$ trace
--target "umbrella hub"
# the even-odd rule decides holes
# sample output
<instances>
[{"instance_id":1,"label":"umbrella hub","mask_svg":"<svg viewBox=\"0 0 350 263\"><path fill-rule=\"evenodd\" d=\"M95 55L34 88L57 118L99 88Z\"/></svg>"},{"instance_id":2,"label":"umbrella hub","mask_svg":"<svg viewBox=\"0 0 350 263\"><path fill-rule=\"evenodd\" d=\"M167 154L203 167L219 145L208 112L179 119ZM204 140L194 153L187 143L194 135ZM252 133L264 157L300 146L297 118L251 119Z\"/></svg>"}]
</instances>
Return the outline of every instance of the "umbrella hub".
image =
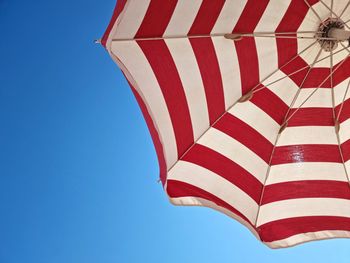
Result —
<instances>
[{"instance_id":1,"label":"umbrella hub","mask_svg":"<svg viewBox=\"0 0 350 263\"><path fill-rule=\"evenodd\" d=\"M321 23L317 33L316 32L316 37L323 50L330 52L338 47L338 43L344 41L349 41L350 35L350 31L346 31L345 28L344 23L341 19L337 18L329 18L322 23Z\"/></svg>"}]
</instances>

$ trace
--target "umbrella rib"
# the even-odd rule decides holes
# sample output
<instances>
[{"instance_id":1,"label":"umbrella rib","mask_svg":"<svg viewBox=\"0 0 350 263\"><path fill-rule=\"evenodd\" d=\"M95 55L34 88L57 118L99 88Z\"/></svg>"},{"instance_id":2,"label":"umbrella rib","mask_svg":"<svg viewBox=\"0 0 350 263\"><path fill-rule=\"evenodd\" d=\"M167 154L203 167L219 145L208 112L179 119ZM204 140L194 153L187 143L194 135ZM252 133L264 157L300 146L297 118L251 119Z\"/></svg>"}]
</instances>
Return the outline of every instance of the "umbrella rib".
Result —
<instances>
[{"instance_id":1,"label":"umbrella rib","mask_svg":"<svg viewBox=\"0 0 350 263\"><path fill-rule=\"evenodd\" d=\"M222 119L224 115L228 112L238 103L239 103L240 99L239 99L235 102L214 122L198 137L198 139L193 142L189 147L178 159L171 167L167 169L167 172L170 172L175 166L178 162L180 160L188 153L203 136L218 122ZM263 81L267 79L276 73L280 69L284 67L299 56L306 51L316 43L318 42L316 41L310 45L303 50L285 64L280 68L275 71L263 80ZM121 68L122 68L126 69L119 60L117 56L112 52L112 56L114 57L115 61L117 61ZM262 83L260 82L256 87L260 85ZM131 74L129 74L130 76L131 78Z\"/></svg>"},{"instance_id":2,"label":"umbrella rib","mask_svg":"<svg viewBox=\"0 0 350 263\"><path fill-rule=\"evenodd\" d=\"M332 17L333 13L333 6L334 8L333 4L334 6L334 2L335 1L331 0L331 5L330 16L332 19L333 15Z\"/></svg>"},{"instance_id":3,"label":"umbrella rib","mask_svg":"<svg viewBox=\"0 0 350 263\"><path fill-rule=\"evenodd\" d=\"M323 0L320 0L320 1L331 13L331 18L333 13L334 16L336 16L334 17L340 19L341 16L338 16L329 6L325 4ZM345 26L349 29L350 29L350 28L345 22L344 25ZM333 5L333 2L332 3Z\"/></svg>"},{"instance_id":4,"label":"umbrella rib","mask_svg":"<svg viewBox=\"0 0 350 263\"><path fill-rule=\"evenodd\" d=\"M265 190L267 180L270 173L272 160L276 147L277 144L281 135L281 133L278 133L275 140L271 153L269 160L268 168L267 169L265 178L261 193L259 202L258 207L257 215L255 220L254 225L257 230L258 234L260 232L258 227L257 226L258 220L259 218L261 205L263 197ZM260 237L260 234L259 235Z\"/></svg>"},{"instance_id":5,"label":"umbrella rib","mask_svg":"<svg viewBox=\"0 0 350 263\"><path fill-rule=\"evenodd\" d=\"M346 177L349 184L350 184L349 174L346 167L345 162L344 155L341 146L341 142L339 132L340 125L339 122L339 118L344 102L346 98L350 83L350 79L341 105L341 107L337 116L336 118L335 113L336 115L335 106L335 96L333 82L333 75L331 78L332 101L333 113L334 123L335 127L334 128L337 140L338 148L342 162ZM333 51L331 51L330 67L330 71L332 75L333 67Z\"/></svg>"},{"instance_id":6,"label":"umbrella rib","mask_svg":"<svg viewBox=\"0 0 350 263\"><path fill-rule=\"evenodd\" d=\"M218 122L222 119L224 115L228 112L238 103L239 103L241 98L240 98L229 107L228 108L223 114L219 116L219 118L208 127L198 138L198 139L193 142L189 147L178 159L168 170L167 168L167 172L170 172L175 166L178 162L180 160L187 154L202 137ZM285 64L281 67L275 71L263 80L262 82L264 81L273 75L279 70L287 65L295 59L314 45L314 44L318 42L316 41L314 42L299 53ZM115 55L113 54L114 58L115 56L116 61L119 61ZM256 87L262 84L261 83L261 82L256 86Z\"/></svg>"},{"instance_id":7,"label":"umbrella rib","mask_svg":"<svg viewBox=\"0 0 350 263\"><path fill-rule=\"evenodd\" d=\"M339 122L339 120L341 113L343 109L344 104L349 90L350 84L350 80L349 80L344 96L342 102L338 113L336 118L334 119Z\"/></svg>"},{"instance_id":8,"label":"umbrella rib","mask_svg":"<svg viewBox=\"0 0 350 263\"><path fill-rule=\"evenodd\" d=\"M339 124L339 120L341 112L343 111L344 103L348 94L348 93L350 86L350 79L346 88L344 96L341 104L340 107L336 120ZM341 45L344 47L344 46L342 43ZM346 50L349 52L350 52L348 49Z\"/></svg>"},{"instance_id":9,"label":"umbrella rib","mask_svg":"<svg viewBox=\"0 0 350 263\"><path fill-rule=\"evenodd\" d=\"M348 19L348 20L343 23L346 24L350 22L350 19Z\"/></svg>"},{"instance_id":10,"label":"umbrella rib","mask_svg":"<svg viewBox=\"0 0 350 263\"><path fill-rule=\"evenodd\" d=\"M341 112L342 112L345 101L350 87L350 80L349 80L345 93L343 97L343 99L341 105L341 106L337 115L336 121L339 123L339 120ZM348 57L350 54L350 52L348 48L347 50L349 54ZM341 43L341 44L343 47L345 46Z\"/></svg>"},{"instance_id":11,"label":"umbrella rib","mask_svg":"<svg viewBox=\"0 0 350 263\"><path fill-rule=\"evenodd\" d=\"M339 16L333 11L333 7L330 8L327 4L325 4L323 0L320 0L320 1L324 6L325 7L330 11L330 12L331 19L333 14L336 18L340 18L340 16ZM332 4L333 6L333 2L332 0Z\"/></svg>"},{"instance_id":12,"label":"umbrella rib","mask_svg":"<svg viewBox=\"0 0 350 263\"><path fill-rule=\"evenodd\" d=\"M283 80L284 79L296 74L305 69L309 67L309 65L307 65L287 75L269 83L259 88L252 90L253 94L258 92L266 88L267 87L272 85L278 82ZM325 57L321 59L315 62L317 63L329 58L331 56L329 55ZM334 53L334 55L339 53L348 48L345 47L341 49ZM258 86L260 85L259 83Z\"/></svg>"},{"instance_id":13,"label":"umbrella rib","mask_svg":"<svg viewBox=\"0 0 350 263\"><path fill-rule=\"evenodd\" d=\"M315 41L300 52L283 65L277 69L267 76L254 87L251 91L252 92L253 92L265 81L271 77L286 66L288 65L302 54L308 50L314 45L318 42L316 41Z\"/></svg>"},{"instance_id":14,"label":"umbrella rib","mask_svg":"<svg viewBox=\"0 0 350 263\"><path fill-rule=\"evenodd\" d=\"M167 173L169 173L184 156L190 151L205 134L218 122L223 118L225 114L235 106L238 102L238 99L237 101L233 103L234 104L227 109L229 110L227 110L219 116L217 120L216 120L210 125L209 126L188 148L178 159L171 167L167 168ZM129 76L128 79L131 78L136 85L136 82L132 76L127 69L114 53L112 49L111 51L111 54L114 59L123 71L125 70L127 72L126 76ZM162 181L161 180L159 177L158 182ZM166 184L165 182L164 188L166 188Z\"/></svg>"},{"instance_id":15,"label":"umbrella rib","mask_svg":"<svg viewBox=\"0 0 350 263\"><path fill-rule=\"evenodd\" d=\"M253 33L245 34L240 34L234 33L232 34L227 34L226 33L225 38L235 40L239 40L243 37L266 38L285 39L308 39L327 40L335 41L337 40L336 38L324 37L317 37L316 35L312 36L293 36L275 35L270 34L272 35L265 34L267 35L261 35Z\"/></svg>"},{"instance_id":16,"label":"umbrella rib","mask_svg":"<svg viewBox=\"0 0 350 263\"><path fill-rule=\"evenodd\" d=\"M289 108L285 116L284 121L281 127L281 129L284 129L288 123L289 122L286 122L287 117L289 114L291 110L295 104L300 93L302 88L304 85L308 77L318 60L322 52L323 46L324 45L322 45L318 53L313 62L309 67L308 71L305 76L299 87L299 88L296 94L293 99L292 103L291 103Z\"/></svg>"},{"instance_id":17,"label":"umbrella rib","mask_svg":"<svg viewBox=\"0 0 350 263\"><path fill-rule=\"evenodd\" d=\"M197 140L195 140L192 144L178 159L171 167L167 169L167 172L170 172L178 162L180 160L191 150L194 146L213 126L222 119L223 116L228 112L238 103L240 99L239 99L231 105L224 113L203 132L201 136L199 136ZM263 81L267 79L276 73L280 69L286 66L287 65L299 56L306 51L316 43L318 42L316 41L310 45L303 50L290 60L280 68L275 71L263 80ZM126 70L126 68L121 62L118 58L113 52L111 49L111 52L112 56L117 63L122 69ZM260 85L262 83L260 82L256 87ZM131 77L131 73L127 74Z\"/></svg>"},{"instance_id":18,"label":"umbrella rib","mask_svg":"<svg viewBox=\"0 0 350 263\"><path fill-rule=\"evenodd\" d=\"M331 82L331 93L332 97L333 113L333 117L336 122L337 118L335 116L335 101L334 88L333 81L333 77L332 75L330 80ZM332 73L333 69L333 50L329 51L331 52L330 63L330 73Z\"/></svg>"},{"instance_id":19,"label":"umbrella rib","mask_svg":"<svg viewBox=\"0 0 350 263\"><path fill-rule=\"evenodd\" d=\"M263 36L270 37L282 38L283 37L296 38L296 36L282 36L285 35L308 34L315 34L319 32L315 31L300 31L298 32L244 32L226 33L214 34L192 35L171 36L151 37L129 38L111 39L112 42L135 41L159 40L176 39L193 39L197 38L220 37L227 37L232 36L239 37L237 36L244 37L242 36L265 37ZM317 39L326 40L334 40L336 39L330 38L319 38ZM316 37L309 37L306 39L316 39ZM299 38L304 38L306 37L299 36Z\"/></svg>"},{"instance_id":20,"label":"umbrella rib","mask_svg":"<svg viewBox=\"0 0 350 263\"><path fill-rule=\"evenodd\" d=\"M255 227L257 227L258 219L259 219L260 209L262 202L265 190L265 187L270 174L272 160L277 144L282 133L280 132L286 127L285 125L285 121L291 109L294 105L300 93L301 89L310 73L312 69L317 62L318 59L322 52L322 45L318 53L313 62L309 67L309 69L304 78L298 90L293 99L293 100L289 106L289 108L284 117L284 120L276 137L276 139L273 146L269 160L268 168L267 169L265 178L261 194L258 206L257 216L255 222Z\"/></svg>"},{"instance_id":21,"label":"umbrella rib","mask_svg":"<svg viewBox=\"0 0 350 263\"><path fill-rule=\"evenodd\" d=\"M350 51L349 53L345 59L338 65L334 71L332 69L332 71L322 82L314 91L310 93L310 94L298 107L286 120L285 123L289 123L288 122L301 108L313 95L317 92L328 79L338 70L349 57L350 55ZM346 49L348 48L346 47L345 47Z\"/></svg>"},{"instance_id":22,"label":"umbrella rib","mask_svg":"<svg viewBox=\"0 0 350 263\"><path fill-rule=\"evenodd\" d=\"M313 6L310 5L307 0L304 0L304 2L312 11L317 17L322 24L324 24L324 22L319 15L315 10L313 7Z\"/></svg>"},{"instance_id":23,"label":"umbrella rib","mask_svg":"<svg viewBox=\"0 0 350 263\"><path fill-rule=\"evenodd\" d=\"M349 6L350 5L350 1L348 1L348 2L339 16L341 18L345 12L346 10Z\"/></svg>"}]
</instances>

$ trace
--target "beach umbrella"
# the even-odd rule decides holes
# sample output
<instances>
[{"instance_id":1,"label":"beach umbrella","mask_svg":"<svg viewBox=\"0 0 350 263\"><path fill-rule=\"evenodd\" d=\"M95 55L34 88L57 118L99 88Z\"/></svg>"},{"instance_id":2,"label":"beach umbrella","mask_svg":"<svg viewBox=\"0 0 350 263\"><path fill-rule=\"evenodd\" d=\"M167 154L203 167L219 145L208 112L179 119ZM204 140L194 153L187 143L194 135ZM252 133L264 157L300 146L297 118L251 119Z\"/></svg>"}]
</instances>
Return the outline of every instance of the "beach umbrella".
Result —
<instances>
[{"instance_id":1,"label":"beach umbrella","mask_svg":"<svg viewBox=\"0 0 350 263\"><path fill-rule=\"evenodd\" d=\"M258 239L271 248L287 247L308 241L340 237L350 237L350 186L349 182L350 160L350 103L349 96L350 58L349 39L350 1L313 0L119 0L106 32L100 41L123 72L129 83L142 110L150 131L158 157L160 170L160 180L171 202L176 205L203 206L218 210L237 220L250 229Z\"/></svg>"}]
</instances>

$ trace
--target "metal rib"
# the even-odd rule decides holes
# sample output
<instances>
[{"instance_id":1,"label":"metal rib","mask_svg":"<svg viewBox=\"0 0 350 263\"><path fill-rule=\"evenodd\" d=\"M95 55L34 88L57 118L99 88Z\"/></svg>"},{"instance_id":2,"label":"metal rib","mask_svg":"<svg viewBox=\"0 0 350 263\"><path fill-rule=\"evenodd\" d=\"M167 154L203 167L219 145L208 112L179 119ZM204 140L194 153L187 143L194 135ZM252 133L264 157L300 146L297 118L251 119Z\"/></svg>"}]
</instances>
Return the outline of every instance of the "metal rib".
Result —
<instances>
[{"instance_id":1,"label":"metal rib","mask_svg":"<svg viewBox=\"0 0 350 263\"><path fill-rule=\"evenodd\" d=\"M291 115L287 118L286 122L288 122L300 109L313 95L317 92L328 79L340 68L349 57L350 56L350 52L345 59L337 66L335 70L331 72L313 92L305 99Z\"/></svg>"},{"instance_id":2,"label":"metal rib","mask_svg":"<svg viewBox=\"0 0 350 263\"><path fill-rule=\"evenodd\" d=\"M339 16L329 7L325 4L323 0L320 0L320 2L331 12L331 16L333 14L335 17L336 18L340 19L340 16ZM349 30L350 28L346 23L345 23L344 22L344 26L348 28Z\"/></svg>"},{"instance_id":3,"label":"metal rib","mask_svg":"<svg viewBox=\"0 0 350 263\"><path fill-rule=\"evenodd\" d=\"M254 92L255 93L261 90L278 82L284 79L296 74L305 69L309 67L309 65L307 65L287 75L269 83L258 89L255 89ZM330 58L331 55L329 55L325 57L316 61L316 63L320 62L326 59ZM332 55L335 55L347 49L347 47L343 47L345 48L339 50Z\"/></svg>"}]
</instances>

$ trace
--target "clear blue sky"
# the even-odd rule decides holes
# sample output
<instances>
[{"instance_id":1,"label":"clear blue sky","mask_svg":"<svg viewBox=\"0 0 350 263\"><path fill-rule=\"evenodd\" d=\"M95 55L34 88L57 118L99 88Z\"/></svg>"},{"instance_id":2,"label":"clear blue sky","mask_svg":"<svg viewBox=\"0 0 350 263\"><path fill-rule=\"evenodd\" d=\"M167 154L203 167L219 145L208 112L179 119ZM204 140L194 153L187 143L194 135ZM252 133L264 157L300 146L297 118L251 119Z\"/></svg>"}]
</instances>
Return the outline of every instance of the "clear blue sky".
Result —
<instances>
[{"instance_id":1,"label":"clear blue sky","mask_svg":"<svg viewBox=\"0 0 350 263\"><path fill-rule=\"evenodd\" d=\"M104 49L92 43L93 39L102 36L114 8L115 0L64 0L60 1L40 0L32 1L0 0L0 238L0 263L60 263L189 262L349 262L350 258L350 240L335 240L311 243L284 250L272 250L259 243L248 230L226 216L205 208L187 207L174 207L168 202L160 184L156 182L158 178L158 167L155 152L146 126L140 111L125 80Z\"/></svg>"}]
</instances>

